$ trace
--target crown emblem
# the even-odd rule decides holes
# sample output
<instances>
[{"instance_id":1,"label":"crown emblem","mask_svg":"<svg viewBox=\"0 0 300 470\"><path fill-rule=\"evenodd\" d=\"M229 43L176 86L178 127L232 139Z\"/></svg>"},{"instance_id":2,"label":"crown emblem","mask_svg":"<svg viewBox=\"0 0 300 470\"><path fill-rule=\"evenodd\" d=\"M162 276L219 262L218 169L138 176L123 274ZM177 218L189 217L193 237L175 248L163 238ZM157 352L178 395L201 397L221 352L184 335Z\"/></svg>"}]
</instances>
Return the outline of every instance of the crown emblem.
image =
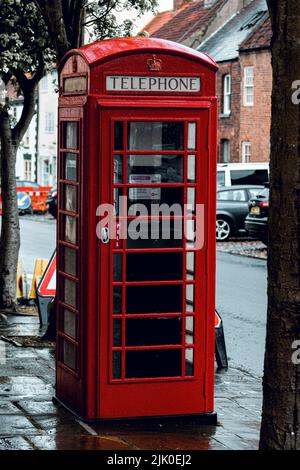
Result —
<instances>
[{"instance_id":1,"label":"crown emblem","mask_svg":"<svg viewBox=\"0 0 300 470\"><path fill-rule=\"evenodd\" d=\"M150 71L160 71L162 66L162 60L156 57L158 56L154 55L153 56L151 59L148 59L147 64Z\"/></svg>"}]
</instances>

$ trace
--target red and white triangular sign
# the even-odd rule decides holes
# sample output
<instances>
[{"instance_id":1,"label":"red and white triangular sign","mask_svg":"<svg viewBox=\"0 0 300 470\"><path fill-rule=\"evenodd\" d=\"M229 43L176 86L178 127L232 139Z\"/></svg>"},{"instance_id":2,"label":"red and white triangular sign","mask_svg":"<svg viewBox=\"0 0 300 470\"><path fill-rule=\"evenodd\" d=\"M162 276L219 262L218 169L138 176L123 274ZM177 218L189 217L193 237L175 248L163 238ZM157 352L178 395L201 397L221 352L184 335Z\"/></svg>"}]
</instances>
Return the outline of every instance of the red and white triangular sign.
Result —
<instances>
[{"instance_id":1,"label":"red and white triangular sign","mask_svg":"<svg viewBox=\"0 0 300 470\"><path fill-rule=\"evenodd\" d=\"M42 277L37 289L38 294L43 297L55 297L56 293L56 250L55 250Z\"/></svg>"},{"instance_id":2,"label":"red and white triangular sign","mask_svg":"<svg viewBox=\"0 0 300 470\"><path fill-rule=\"evenodd\" d=\"M217 312L216 310L215 313L215 328L219 328L221 324L221 318Z\"/></svg>"}]
</instances>

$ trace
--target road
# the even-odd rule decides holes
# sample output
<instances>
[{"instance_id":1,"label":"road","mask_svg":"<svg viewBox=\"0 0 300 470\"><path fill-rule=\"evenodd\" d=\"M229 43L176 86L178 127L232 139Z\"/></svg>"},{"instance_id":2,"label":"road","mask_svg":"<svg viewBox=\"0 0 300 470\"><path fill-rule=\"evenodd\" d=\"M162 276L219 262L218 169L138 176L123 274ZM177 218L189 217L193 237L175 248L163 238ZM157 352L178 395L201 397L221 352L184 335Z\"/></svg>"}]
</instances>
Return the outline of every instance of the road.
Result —
<instances>
[{"instance_id":1,"label":"road","mask_svg":"<svg viewBox=\"0 0 300 470\"><path fill-rule=\"evenodd\" d=\"M267 276L266 261L218 252L217 257L217 289L216 302L217 308L223 320L224 326L227 351L231 365L244 369L255 375L262 375L265 343L265 331L267 304Z\"/></svg>"},{"instance_id":2,"label":"road","mask_svg":"<svg viewBox=\"0 0 300 470\"><path fill-rule=\"evenodd\" d=\"M218 252L217 257L217 308L223 319L228 356L232 366L246 370L257 376L262 375L265 341L266 305L266 290L267 286L266 261ZM34 268L34 261L37 257L49 259L55 247L55 236L56 226L55 221L41 217L26 217L20 217L21 231L21 255L23 266L28 274L32 273Z\"/></svg>"},{"instance_id":3,"label":"road","mask_svg":"<svg viewBox=\"0 0 300 470\"><path fill-rule=\"evenodd\" d=\"M56 238L56 224L54 219L46 218L42 216L29 217L23 216L20 218L21 240L20 255L23 267L27 274L33 274L34 269L35 258L51 259L50 258L55 248Z\"/></svg>"}]
</instances>

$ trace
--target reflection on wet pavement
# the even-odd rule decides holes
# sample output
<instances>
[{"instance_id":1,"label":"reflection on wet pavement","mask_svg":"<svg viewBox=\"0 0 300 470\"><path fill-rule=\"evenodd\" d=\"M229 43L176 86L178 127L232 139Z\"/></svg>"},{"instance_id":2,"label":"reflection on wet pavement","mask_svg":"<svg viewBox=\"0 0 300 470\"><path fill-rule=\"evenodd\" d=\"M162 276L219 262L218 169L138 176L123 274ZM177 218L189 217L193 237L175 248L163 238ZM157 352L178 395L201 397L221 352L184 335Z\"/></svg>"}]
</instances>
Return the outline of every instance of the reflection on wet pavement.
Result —
<instances>
[{"instance_id":1,"label":"reflection on wet pavement","mask_svg":"<svg viewBox=\"0 0 300 470\"><path fill-rule=\"evenodd\" d=\"M105 424L101 423L85 425L62 407L53 404L55 376L54 357L54 350L50 348L17 347L11 344L0 341L1 351L5 350L5 357L0 360L0 450L58 449L91 450L192 450L256 449L258 444L261 404L261 386L260 379L235 369L230 369L226 372L216 373L216 392L215 407L218 414L218 426L201 425L194 422L177 420L170 422L164 420L152 421ZM0 314L0 336L24 336L37 334L39 330L37 317L6 315Z\"/></svg>"}]
</instances>

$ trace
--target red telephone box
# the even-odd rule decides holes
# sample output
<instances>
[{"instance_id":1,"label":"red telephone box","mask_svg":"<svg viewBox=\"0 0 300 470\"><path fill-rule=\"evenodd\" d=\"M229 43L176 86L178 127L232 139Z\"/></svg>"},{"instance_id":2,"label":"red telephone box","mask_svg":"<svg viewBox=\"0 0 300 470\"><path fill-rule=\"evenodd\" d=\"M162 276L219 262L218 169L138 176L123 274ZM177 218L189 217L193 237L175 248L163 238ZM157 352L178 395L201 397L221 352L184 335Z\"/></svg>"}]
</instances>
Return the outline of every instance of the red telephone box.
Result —
<instances>
[{"instance_id":1,"label":"red telephone box","mask_svg":"<svg viewBox=\"0 0 300 470\"><path fill-rule=\"evenodd\" d=\"M59 131L58 269L57 296L58 319L57 344L57 399L85 420L172 415L205 415L215 418L213 403L214 365L215 266L216 141L217 111L215 83L217 66L209 57L199 52L168 41L138 37L102 41L68 52L60 66ZM171 209L169 215L152 209L161 205ZM172 207L188 209L178 214Z\"/></svg>"}]
</instances>

